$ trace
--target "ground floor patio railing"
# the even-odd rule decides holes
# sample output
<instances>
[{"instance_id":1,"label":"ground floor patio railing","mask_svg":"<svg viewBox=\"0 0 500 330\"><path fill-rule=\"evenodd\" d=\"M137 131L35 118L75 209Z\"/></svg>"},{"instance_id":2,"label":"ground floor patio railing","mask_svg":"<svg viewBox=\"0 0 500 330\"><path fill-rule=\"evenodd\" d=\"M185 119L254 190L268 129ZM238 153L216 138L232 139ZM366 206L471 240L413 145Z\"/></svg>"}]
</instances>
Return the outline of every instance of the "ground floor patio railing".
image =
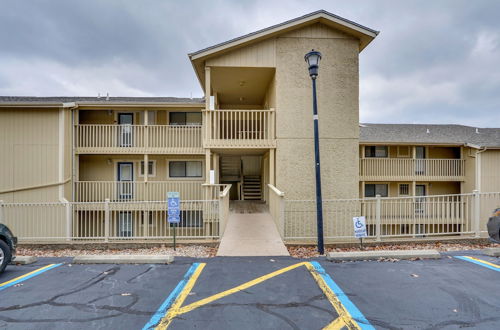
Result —
<instances>
[{"instance_id":1,"label":"ground floor patio railing","mask_svg":"<svg viewBox=\"0 0 500 330\"><path fill-rule=\"evenodd\" d=\"M353 217L362 216L366 217L368 237L377 241L390 238L414 238L455 235L460 235L466 237L478 237L486 231L486 222L493 211L500 206L500 193L480 193L416 197L355 199L337 200L323 200L324 238L331 241L346 240L353 240ZM314 240L316 236L316 201L287 200L283 199L283 227L282 236L285 241L301 241Z\"/></svg>"},{"instance_id":2,"label":"ground floor patio railing","mask_svg":"<svg viewBox=\"0 0 500 330\"><path fill-rule=\"evenodd\" d=\"M0 203L0 223L6 224L18 238L21 243L63 243L83 241L116 242L127 240L141 241L146 240L172 241L175 225L176 235L181 240L189 239L194 240L198 239L207 240L219 239L221 234L221 223L226 224L229 211L229 202L228 187L218 200L182 200L180 207L180 224L176 225L167 223L167 203L163 201L134 201L74 202L44 203Z\"/></svg>"}]
</instances>

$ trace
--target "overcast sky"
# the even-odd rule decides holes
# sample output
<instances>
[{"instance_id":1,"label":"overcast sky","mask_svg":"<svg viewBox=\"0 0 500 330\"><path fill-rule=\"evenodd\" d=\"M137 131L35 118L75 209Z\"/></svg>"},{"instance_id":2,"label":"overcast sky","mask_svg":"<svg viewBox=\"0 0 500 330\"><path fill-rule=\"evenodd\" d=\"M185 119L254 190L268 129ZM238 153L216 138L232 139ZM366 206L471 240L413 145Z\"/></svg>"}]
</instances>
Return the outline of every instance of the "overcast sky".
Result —
<instances>
[{"instance_id":1,"label":"overcast sky","mask_svg":"<svg viewBox=\"0 0 500 330\"><path fill-rule=\"evenodd\" d=\"M38 0L24 1L0 0L0 95L67 96L95 96L109 92L111 96L202 96L202 92L188 58L187 53L320 9L326 10L379 31L379 35L360 55L360 118L362 122L395 123L456 123L500 128L500 1L465 0L431 1L353 1L276 1L214 0L208 1L126 0Z\"/></svg>"}]
</instances>

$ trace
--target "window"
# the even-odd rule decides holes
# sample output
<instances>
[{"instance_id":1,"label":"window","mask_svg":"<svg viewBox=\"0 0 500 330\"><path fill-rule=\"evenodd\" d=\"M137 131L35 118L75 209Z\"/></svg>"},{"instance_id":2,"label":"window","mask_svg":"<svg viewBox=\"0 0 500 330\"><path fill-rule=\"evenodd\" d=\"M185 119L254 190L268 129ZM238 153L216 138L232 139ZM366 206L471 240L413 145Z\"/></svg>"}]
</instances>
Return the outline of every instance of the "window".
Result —
<instances>
[{"instance_id":1,"label":"window","mask_svg":"<svg viewBox=\"0 0 500 330\"><path fill-rule=\"evenodd\" d=\"M410 185L407 183L403 184L399 184L399 196L409 196L409 190Z\"/></svg>"},{"instance_id":2,"label":"window","mask_svg":"<svg viewBox=\"0 0 500 330\"><path fill-rule=\"evenodd\" d=\"M170 112L169 115L169 121L170 125L185 125L189 126L198 125L202 125L202 116L201 112Z\"/></svg>"},{"instance_id":3,"label":"window","mask_svg":"<svg viewBox=\"0 0 500 330\"><path fill-rule=\"evenodd\" d=\"M169 161L169 177L173 178L178 177L202 177L202 161Z\"/></svg>"},{"instance_id":4,"label":"window","mask_svg":"<svg viewBox=\"0 0 500 330\"><path fill-rule=\"evenodd\" d=\"M153 177L156 175L155 170L156 166L155 165L155 161L148 161L148 175L149 177ZM144 161L141 161L140 164L140 169L139 176L143 177L144 175Z\"/></svg>"},{"instance_id":5,"label":"window","mask_svg":"<svg viewBox=\"0 0 500 330\"><path fill-rule=\"evenodd\" d=\"M388 185L386 184L365 184L365 197L376 197L376 195L380 195L382 197L388 197Z\"/></svg>"},{"instance_id":6,"label":"window","mask_svg":"<svg viewBox=\"0 0 500 330\"><path fill-rule=\"evenodd\" d=\"M408 146L398 146L397 149L397 153L398 157L403 157L407 158L411 156L410 153L410 147Z\"/></svg>"},{"instance_id":7,"label":"window","mask_svg":"<svg viewBox=\"0 0 500 330\"><path fill-rule=\"evenodd\" d=\"M388 157L388 147L386 146L365 146L365 157L370 157L368 158L375 157L379 157L381 158Z\"/></svg>"}]
</instances>

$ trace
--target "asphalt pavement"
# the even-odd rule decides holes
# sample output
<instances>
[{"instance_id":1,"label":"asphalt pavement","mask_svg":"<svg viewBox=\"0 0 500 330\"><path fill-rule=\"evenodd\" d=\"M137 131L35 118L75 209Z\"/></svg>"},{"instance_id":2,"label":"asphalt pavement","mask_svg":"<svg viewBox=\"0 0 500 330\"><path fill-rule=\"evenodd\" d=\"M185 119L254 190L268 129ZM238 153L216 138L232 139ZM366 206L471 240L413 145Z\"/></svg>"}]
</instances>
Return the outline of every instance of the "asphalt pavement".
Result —
<instances>
[{"instance_id":1,"label":"asphalt pavement","mask_svg":"<svg viewBox=\"0 0 500 330\"><path fill-rule=\"evenodd\" d=\"M0 329L144 329L156 327L174 329L321 329L327 326L332 328L391 329L451 329L467 327L478 329L500 329L500 259L471 251L445 254L442 259L392 262L364 261L333 263L323 258L313 259L296 259L289 257L220 257L203 259L177 258L171 265L80 265L72 264L70 258L41 258L36 264L8 267L0 277ZM461 259L456 256L469 256Z\"/></svg>"}]
</instances>

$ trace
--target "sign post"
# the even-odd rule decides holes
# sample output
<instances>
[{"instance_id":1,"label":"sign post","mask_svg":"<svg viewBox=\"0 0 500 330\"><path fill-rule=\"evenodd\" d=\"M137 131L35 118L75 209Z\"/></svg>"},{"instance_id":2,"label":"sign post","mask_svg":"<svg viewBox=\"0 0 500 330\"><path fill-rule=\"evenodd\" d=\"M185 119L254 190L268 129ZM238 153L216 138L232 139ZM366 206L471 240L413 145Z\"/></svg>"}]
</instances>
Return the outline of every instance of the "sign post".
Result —
<instances>
[{"instance_id":1,"label":"sign post","mask_svg":"<svg viewBox=\"0 0 500 330\"><path fill-rule=\"evenodd\" d=\"M360 240L360 248L363 249L362 241L363 237L367 237L366 223L366 219L364 215L359 217L353 217L353 221L354 233L355 238L359 238Z\"/></svg>"},{"instance_id":2,"label":"sign post","mask_svg":"<svg viewBox=\"0 0 500 330\"><path fill-rule=\"evenodd\" d=\"M167 220L169 224L173 224L173 244L174 252L176 249L176 228L178 223L179 225L180 221L180 196L179 192L168 192L167 195L167 199L168 213Z\"/></svg>"}]
</instances>

